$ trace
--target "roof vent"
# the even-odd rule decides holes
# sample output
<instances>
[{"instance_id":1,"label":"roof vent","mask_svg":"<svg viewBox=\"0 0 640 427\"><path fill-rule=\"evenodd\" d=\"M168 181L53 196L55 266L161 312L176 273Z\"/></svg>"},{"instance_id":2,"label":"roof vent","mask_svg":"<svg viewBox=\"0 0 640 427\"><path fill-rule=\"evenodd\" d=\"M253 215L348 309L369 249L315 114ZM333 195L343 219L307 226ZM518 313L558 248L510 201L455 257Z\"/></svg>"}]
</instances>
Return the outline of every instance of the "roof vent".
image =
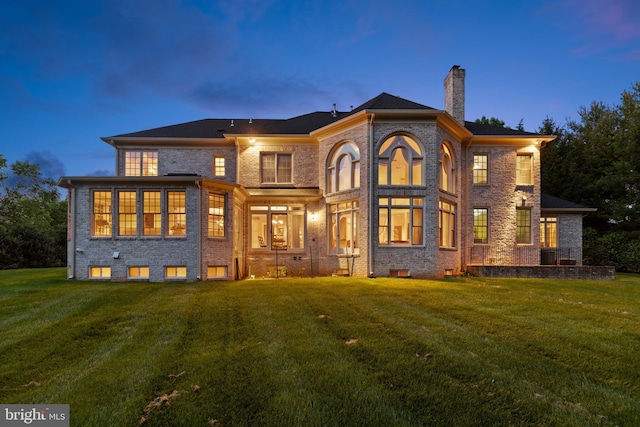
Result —
<instances>
[{"instance_id":1,"label":"roof vent","mask_svg":"<svg viewBox=\"0 0 640 427\"><path fill-rule=\"evenodd\" d=\"M337 115L336 105L337 104L333 103L333 109L331 113L332 117L334 117L334 119Z\"/></svg>"}]
</instances>

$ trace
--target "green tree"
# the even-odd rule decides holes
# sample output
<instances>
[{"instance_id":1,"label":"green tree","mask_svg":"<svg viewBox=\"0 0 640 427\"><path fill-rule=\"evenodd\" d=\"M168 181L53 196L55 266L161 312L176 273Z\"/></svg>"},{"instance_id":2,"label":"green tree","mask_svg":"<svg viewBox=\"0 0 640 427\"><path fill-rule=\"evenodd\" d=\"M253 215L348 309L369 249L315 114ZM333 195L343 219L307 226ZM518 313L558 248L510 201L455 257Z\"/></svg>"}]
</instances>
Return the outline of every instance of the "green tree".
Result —
<instances>
[{"instance_id":1,"label":"green tree","mask_svg":"<svg viewBox=\"0 0 640 427\"><path fill-rule=\"evenodd\" d=\"M499 119L494 117L488 118L486 116L482 116L480 119L476 119L474 123L483 124L499 127L505 127L505 122Z\"/></svg>"},{"instance_id":2,"label":"green tree","mask_svg":"<svg viewBox=\"0 0 640 427\"><path fill-rule=\"evenodd\" d=\"M66 256L66 228L67 202L60 200L55 182L51 178L43 177L40 171L39 165L26 162L17 161L8 166L4 156L0 154L0 268L16 268L58 266L64 265Z\"/></svg>"}]
</instances>

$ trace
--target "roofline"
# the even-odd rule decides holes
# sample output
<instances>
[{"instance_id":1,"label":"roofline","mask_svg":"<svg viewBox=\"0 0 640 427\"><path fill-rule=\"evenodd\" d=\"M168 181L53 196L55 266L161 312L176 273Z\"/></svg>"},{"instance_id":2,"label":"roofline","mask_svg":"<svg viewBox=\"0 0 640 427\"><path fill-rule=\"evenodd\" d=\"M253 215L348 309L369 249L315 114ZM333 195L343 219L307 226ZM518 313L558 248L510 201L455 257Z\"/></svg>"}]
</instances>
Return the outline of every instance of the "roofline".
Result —
<instances>
[{"instance_id":1,"label":"roofline","mask_svg":"<svg viewBox=\"0 0 640 427\"><path fill-rule=\"evenodd\" d=\"M192 183L195 185L199 183L205 183L232 188L237 188L241 187L239 184L207 178L199 175L165 175L161 176L146 176L142 177L138 176L63 176L59 178L57 185L64 188L71 188L78 184L111 184L116 185L137 184L178 183L184 184L187 183Z\"/></svg>"},{"instance_id":2,"label":"roofline","mask_svg":"<svg viewBox=\"0 0 640 427\"><path fill-rule=\"evenodd\" d=\"M218 145L221 143L229 143L228 138L203 138L199 137L195 138L181 137L101 137L100 139L117 149L120 145L143 145L170 146L179 144L183 147L187 145L197 146Z\"/></svg>"},{"instance_id":3,"label":"roofline","mask_svg":"<svg viewBox=\"0 0 640 427\"><path fill-rule=\"evenodd\" d=\"M597 208L591 208L587 207L579 208L546 208L540 207L541 212L552 213L552 212L563 213L570 213L589 212L593 212L597 211Z\"/></svg>"},{"instance_id":4,"label":"roofline","mask_svg":"<svg viewBox=\"0 0 640 427\"><path fill-rule=\"evenodd\" d=\"M368 118L374 116L376 120L383 120L387 118L395 118L404 117L412 119L433 119L442 124L457 137L461 139L469 139L474 135L456 120L447 111L427 108L423 109L365 109L315 130L309 133L313 137L318 137L323 134L326 133L339 131L354 124L364 118Z\"/></svg>"},{"instance_id":5,"label":"roofline","mask_svg":"<svg viewBox=\"0 0 640 427\"><path fill-rule=\"evenodd\" d=\"M542 146L547 143L554 140L558 136L552 135L539 135L535 134L529 135L476 135L474 134L470 140L470 144L493 144L497 143L508 144L515 144L538 145Z\"/></svg>"}]
</instances>

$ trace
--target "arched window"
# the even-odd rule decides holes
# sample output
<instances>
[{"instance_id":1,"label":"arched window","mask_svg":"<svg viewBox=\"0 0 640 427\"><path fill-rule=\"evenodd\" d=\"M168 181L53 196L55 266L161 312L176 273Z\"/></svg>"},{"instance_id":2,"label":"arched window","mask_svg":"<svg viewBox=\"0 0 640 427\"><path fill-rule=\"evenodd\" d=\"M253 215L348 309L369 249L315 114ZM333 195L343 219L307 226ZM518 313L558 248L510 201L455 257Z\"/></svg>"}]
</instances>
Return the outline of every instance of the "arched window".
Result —
<instances>
[{"instance_id":1,"label":"arched window","mask_svg":"<svg viewBox=\"0 0 640 427\"><path fill-rule=\"evenodd\" d=\"M360 187L360 161L359 150L357 146L349 141L338 146L333 152L329 159L327 170L327 192L330 193Z\"/></svg>"},{"instance_id":2,"label":"arched window","mask_svg":"<svg viewBox=\"0 0 640 427\"><path fill-rule=\"evenodd\" d=\"M456 179L455 175L454 160L451 151L447 145L443 144L441 148L440 155L440 189L451 193L455 193L455 185Z\"/></svg>"},{"instance_id":3,"label":"arched window","mask_svg":"<svg viewBox=\"0 0 640 427\"><path fill-rule=\"evenodd\" d=\"M378 185L397 185L410 186L423 185L424 180L423 175L423 155L421 147L416 141L409 137L404 135L394 135L386 140L382 145L379 152L378 169Z\"/></svg>"}]
</instances>

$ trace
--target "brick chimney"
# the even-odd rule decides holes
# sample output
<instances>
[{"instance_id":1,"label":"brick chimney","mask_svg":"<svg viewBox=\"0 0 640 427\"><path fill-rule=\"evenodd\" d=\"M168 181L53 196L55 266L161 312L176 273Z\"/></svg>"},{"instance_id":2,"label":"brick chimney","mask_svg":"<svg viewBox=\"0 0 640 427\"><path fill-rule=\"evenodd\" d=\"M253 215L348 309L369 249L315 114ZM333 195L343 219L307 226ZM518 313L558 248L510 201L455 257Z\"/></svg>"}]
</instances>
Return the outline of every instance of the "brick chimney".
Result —
<instances>
[{"instance_id":1,"label":"brick chimney","mask_svg":"<svg viewBox=\"0 0 640 427\"><path fill-rule=\"evenodd\" d=\"M465 114L465 70L461 69L459 65L454 65L449 72L444 81L445 102L444 106L444 110L454 117L458 122L464 126Z\"/></svg>"}]
</instances>

